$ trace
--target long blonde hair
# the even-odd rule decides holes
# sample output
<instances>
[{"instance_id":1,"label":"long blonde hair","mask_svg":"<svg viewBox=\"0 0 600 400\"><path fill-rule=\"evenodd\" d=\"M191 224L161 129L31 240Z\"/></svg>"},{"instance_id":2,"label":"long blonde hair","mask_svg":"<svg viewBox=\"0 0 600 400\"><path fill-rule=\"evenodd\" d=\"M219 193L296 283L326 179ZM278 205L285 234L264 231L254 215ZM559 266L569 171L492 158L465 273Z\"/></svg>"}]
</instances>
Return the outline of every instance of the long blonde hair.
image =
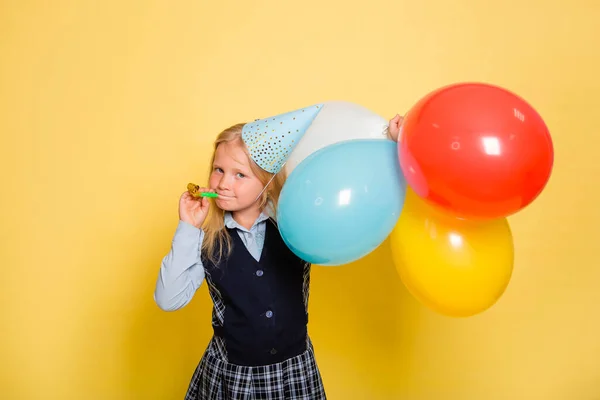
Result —
<instances>
[{"instance_id":1,"label":"long blonde hair","mask_svg":"<svg viewBox=\"0 0 600 400\"><path fill-rule=\"evenodd\" d=\"M273 175L259 167L251 158L247 149L242 140L242 129L245 123L238 123L222 131L217 137L214 143L213 153L209 167L209 179L212 172L216 151L218 146L223 143L235 142L239 140L242 144L248 158L251 169L265 187L268 183L268 187L263 191L259 200L259 207L262 212L268 205L271 209L272 213L276 213L279 196L286 178L286 174L284 168L273 177ZM231 252L232 242L230 235L224 225L224 211L216 206L213 201L203 225L204 237L202 244L202 254L209 260L217 265L224 255L229 256Z\"/></svg>"}]
</instances>

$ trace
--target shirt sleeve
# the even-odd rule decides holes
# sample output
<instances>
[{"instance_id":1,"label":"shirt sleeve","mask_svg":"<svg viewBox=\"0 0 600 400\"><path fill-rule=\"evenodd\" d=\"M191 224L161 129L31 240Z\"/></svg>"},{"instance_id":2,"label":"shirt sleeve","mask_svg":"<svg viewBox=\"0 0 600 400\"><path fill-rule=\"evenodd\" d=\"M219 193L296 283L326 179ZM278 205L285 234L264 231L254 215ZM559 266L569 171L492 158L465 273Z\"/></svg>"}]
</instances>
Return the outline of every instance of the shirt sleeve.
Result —
<instances>
[{"instance_id":1,"label":"shirt sleeve","mask_svg":"<svg viewBox=\"0 0 600 400\"><path fill-rule=\"evenodd\" d=\"M201 248L204 232L192 225L180 220L175 233L169 253L163 258L156 284L154 295L155 302L163 311L173 311L183 308L191 301L195 293L205 279L205 274L201 259Z\"/></svg>"}]
</instances>

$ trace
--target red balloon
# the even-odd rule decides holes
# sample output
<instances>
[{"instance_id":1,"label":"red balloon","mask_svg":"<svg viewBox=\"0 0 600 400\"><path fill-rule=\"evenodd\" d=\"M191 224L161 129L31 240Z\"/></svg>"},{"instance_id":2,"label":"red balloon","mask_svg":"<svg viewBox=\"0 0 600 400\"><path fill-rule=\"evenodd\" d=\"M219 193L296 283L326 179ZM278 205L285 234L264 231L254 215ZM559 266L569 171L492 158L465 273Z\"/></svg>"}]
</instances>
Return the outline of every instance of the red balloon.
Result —
<instances>
[{"instance_id":1,"label":"red balloon","mask_svg":"<svg viewBox=\"0 0 600 400\"><path fill-rule=\"evenodd\" d=\"M500 87L479 83L463 83L443 87L430 93L414 105L405 116L401 129L398 145L400 164L407 182L420 197L463 218L486 219L506 217L524 208L537 198L548 182L554 162L554 152L549 130L540 115L522 98Z\"/></svg>"}]
</instances>

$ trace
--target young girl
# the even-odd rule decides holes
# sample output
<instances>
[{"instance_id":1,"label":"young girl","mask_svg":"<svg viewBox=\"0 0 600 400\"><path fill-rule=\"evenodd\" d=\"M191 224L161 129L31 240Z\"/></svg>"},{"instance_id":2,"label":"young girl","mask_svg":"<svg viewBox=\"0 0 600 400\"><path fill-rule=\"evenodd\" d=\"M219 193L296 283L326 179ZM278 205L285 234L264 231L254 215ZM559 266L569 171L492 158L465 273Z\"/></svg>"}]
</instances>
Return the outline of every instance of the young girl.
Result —
<instances>
[{"instance_id":1,"label":"young girl","mask_svg":"<svg viewBox=\"0 0 600 400\"><path fill-rule=\"evenodd\" d=\"M318 111L300 110L279 117L263 119L250 124L237 124L221 132L215 141L208 187L200 190L219 194L212 205L206 197L199 199L184 191L179 200L179 222L170 251L163 260L157 282L154 297L159 307L166 311L174 311L188 304L205 279L213 302L212 325L214 333L188 387L185 400L266 399L295 399L318 400L327 399L315 358L313 346L307 332L310 265L297 257L287 248L279 234L275 220L277 203L285 178L282 166L293 144L276 148L275 143L296 143ZM401 118L397 116L389 122L388 135L392 140L397 140ZM269 124L279 129L265 140Z\"/></svg>"}]
</instances>

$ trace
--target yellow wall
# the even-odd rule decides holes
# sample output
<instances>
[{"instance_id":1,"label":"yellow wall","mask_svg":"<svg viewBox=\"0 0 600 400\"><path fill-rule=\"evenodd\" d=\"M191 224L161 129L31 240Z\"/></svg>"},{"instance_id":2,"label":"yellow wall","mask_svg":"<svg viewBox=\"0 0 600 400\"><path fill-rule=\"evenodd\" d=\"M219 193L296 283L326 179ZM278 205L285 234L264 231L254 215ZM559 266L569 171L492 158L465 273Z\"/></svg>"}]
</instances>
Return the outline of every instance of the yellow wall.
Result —
<instances>
[{"instance_id":1,"label":"yellow wall","mask_svg":"<svg viewBox=\"0 0 600 400\"><path fill-rule=\"evenodd\" d=\"M508 291L496 306L482 315L461 321L434 315L411 298L398 280L387 245L360 262L341 268L314 267L310 329L330 399L477 400L600 400L600 264L594 247L600 239L598 129L600 3L589 0L422 1L374 0L363 2L306 0L301 2L265 1L10 1L0 4L0 48L1 278L0 398L5 399L181 399L210 334L210 303L204 286L190 307L173 314L160 312L151 299L157 271L177 223L177 199L188 181L203 181L210 142L218 130L236 122L267 116L317 102L338 99L361 103L387 118L404 111L430 89L459 80L485 80L512 89L530 101L543 114L555 138L556 168L546 192L530 208L510 219L516 243L515 273Z\"/></svg>"}]
</instances>

